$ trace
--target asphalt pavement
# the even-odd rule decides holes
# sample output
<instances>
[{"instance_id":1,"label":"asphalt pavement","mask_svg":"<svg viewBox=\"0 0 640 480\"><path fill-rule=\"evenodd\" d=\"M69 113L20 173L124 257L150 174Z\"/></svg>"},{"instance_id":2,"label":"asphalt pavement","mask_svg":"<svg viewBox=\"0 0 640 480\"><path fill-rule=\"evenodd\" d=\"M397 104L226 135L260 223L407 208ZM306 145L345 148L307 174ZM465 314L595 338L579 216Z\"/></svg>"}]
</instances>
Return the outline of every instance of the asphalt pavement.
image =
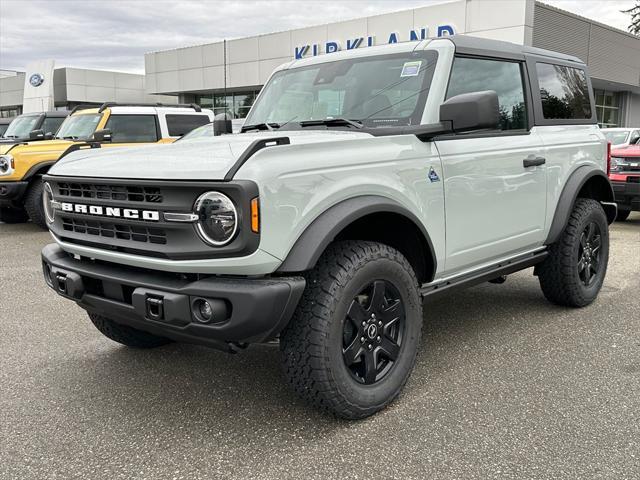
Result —
<instances>
[{"instance_id":1,"label":"asphalt pavement","mask_svg":"<svg viewBox=\"0 0 640 480\"><path fill-rule=\"evenodd\" d=\"M277 346L257 346L234 356L197 346L174 344L148 351L129 350L100 335L80 308L44 287L38 252L51 238L32 224L0 226L0 479L330 479L334 478L463 479L515 478L640 479L640 216L636 212L627 222L613 225L610 268L599 300L585 309L563 309L546 302L530 269L511 276L504 285L485 284L426 303L421 351L413 374L401 397L385 411L361 422L340 421L312 409L291 394L281 378Z\"/></svg>"}]
</instances>

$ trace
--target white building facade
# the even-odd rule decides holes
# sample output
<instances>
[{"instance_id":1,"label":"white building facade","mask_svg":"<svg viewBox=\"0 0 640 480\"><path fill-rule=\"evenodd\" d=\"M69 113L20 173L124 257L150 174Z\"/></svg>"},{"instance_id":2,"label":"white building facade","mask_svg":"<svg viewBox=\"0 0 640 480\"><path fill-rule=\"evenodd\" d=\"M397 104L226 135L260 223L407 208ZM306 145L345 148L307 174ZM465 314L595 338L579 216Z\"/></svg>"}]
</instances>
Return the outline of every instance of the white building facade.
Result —
<instances>
[{"instance_id":1,"label":"white building facade","mask_svg":"<svg viewBox=\"0 0 640 480\"><path fill-rule=\"evenodd\" d=\"M453 34L464 34L544 48L578 56L588 64L594 85L599 121L603 126L640 125L640 38L609 26L554 8L533 0L457 0L398 12L202 45L145 54L146 93L177 95L182 103L195 103L215 109L217 113L228 111L236 118L245 117L257 94L276 66L305 56L330 54L334 51Z\"/></svg>"}]
</instances>

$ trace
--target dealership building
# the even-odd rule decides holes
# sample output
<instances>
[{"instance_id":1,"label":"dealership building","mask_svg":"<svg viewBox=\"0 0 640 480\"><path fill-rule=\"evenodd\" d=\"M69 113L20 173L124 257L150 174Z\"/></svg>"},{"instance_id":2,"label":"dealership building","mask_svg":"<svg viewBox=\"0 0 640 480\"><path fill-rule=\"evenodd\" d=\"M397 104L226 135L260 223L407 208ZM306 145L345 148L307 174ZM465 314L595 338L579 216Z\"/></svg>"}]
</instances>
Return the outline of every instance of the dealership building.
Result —
<instances>
[{"instance_id":1,"label":"dealership building","mask_svg":"<svg viewBox=\"0 0 640 480\"><path fill-rule=\"evenodd\" d=\"M131 102L135 103L150 102L177 103L177 96L159 96L147 94L145 87L145 76L141 74L134 74L110 71L73 68L53 68L53 61L44 61L28 66L26 72L0 70L0 117L9 118L23 113L53 109L71 109L78 105L100 105L105 102ZM36 87L29 82L37 78L41 84ZM43 69L43 65L48 63L50 67ZM25 108L29 103L34 106Z\"/></svg>"},{"instance_id":2,"label":"dealership building","mask_svg":"<svg viewBox=\"0 0 640 480\"><path fill-rule=\"evenodd\" d=\"M640 38L610 26L531 0L455 0L397 12L286 31L149 53L145 55L145 75L130 81L130 85L143 86L148 98L171 98L182 103L197 103L204 107L214 108L217 113L228 112L235 118L245 117L256 96L274 68L281 64L314 55L329 55L334 51L455 34L465 34L517 43L557 51L576 56L587 62L593 81L599 123L603 126L640 126ZM56 69L54 81L61 85L59 94L56 89L56 105L71 105L75 102L107 101L106 95L134 98L133 90L118 92L119 79L110 72L81 73L75 69L61 69L60 74ZM17 92L12 96L4 93L6 78L0 78L0 110L15 107L19 96ZM602 1L602 8L609 8ZM87 93L84 97L76 93Z\"/></svg>"}]
</instances>

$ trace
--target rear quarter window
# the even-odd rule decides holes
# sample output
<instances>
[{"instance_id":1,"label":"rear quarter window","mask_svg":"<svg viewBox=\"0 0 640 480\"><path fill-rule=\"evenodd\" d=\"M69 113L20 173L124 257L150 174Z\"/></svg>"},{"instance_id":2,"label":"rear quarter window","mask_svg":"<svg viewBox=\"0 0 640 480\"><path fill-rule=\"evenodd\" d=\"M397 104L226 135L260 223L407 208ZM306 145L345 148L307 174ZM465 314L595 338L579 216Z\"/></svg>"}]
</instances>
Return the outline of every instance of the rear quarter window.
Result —
<instances>
[{"instance_id":1,"label":"rear quarter window","mask_svg":"<svg viewBox=\"0 0 640 480\"><path fill-rule=\"evenodd\" d=\"M207 115L189 115L167 114L166 119L169 136L182 136L194 129L210 122L210 121Z\"/></svg>"},{"instance_id":2,"label":"rear quarter window","mask_svg":"<svg viewBox=\"0 0 640 480\"><path fill-rule=\"evenodd\" d=\"M111 114L107 123L106 128L112 131L112 143L153 143L159 140L157 124L155 115L147 115Z\"/></svg>"},{"instance_id":3,"label":"rear quarter window","mask_svg":"<svg viewBox=\"0 0 640 480\"><path fill-rule=\"evenodd\" d=\"M586 73L582 69L546 63L536 63L536 67L542 105L542 111L544 119L568 119L583 120L592 118L592 110Z\"/></svg>"}]
</instances>

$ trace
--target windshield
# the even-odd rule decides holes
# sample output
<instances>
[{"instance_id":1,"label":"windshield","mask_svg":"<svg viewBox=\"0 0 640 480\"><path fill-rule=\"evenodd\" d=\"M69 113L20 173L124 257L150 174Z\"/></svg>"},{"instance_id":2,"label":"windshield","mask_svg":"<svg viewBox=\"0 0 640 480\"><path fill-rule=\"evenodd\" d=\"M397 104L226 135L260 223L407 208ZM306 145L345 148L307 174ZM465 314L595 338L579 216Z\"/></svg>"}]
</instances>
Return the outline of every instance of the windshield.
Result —
<instances>
[{"instance_id":1,"label":"windshield","mask_svg":"<svg viewBox=\"0 0 640 480\"><path fill-rule=\"evenodd\" d=\"M39 119L41 115L24 115L16 118L12 121L6 131L4 136L7 138L28 138L31 131L35 129Z\"/></svg>"},{"instance_id":2,"label":"windshield","mask_svg":"<svg viewBox=\"0 0 640 480\"><path fill-rule=\"evenodd\" d=\"M178 141L189 141L198 139L205 138L213 137L213 123L208 123L192 130L188 133L181 137Z\"/></svg>"},{"instance_id":3,"label":"windshield","mask_svg":"<svg viewBox=\"0 0 640 480\"><path fill-rule=\"evenodd\" d=\"M101 114L81 114L67 117L60 127L55 138L72 140L85 139L89 138L94 132L101 118Z\"/></svg>"},{"instance_id":4,"label":"windshield","mask_svg":"<svg viewBox=\"0 0 640 480\"><path fill-rule=\"evenodd\" d=\"M287 125L291 128L301 128L300 122L339 119L358 121L367 127L409 125L420 123L438 54L432 51L424 51L346 59L276 72L261 93L246 119L244 130L253 125L268 124L269 128ZM328 125L344 126L346 122L335 122Z\"/></svg>"},{"instance_id":5,"label":"windshield","mask_svg":"<svg viewBox=\"0 0 640 480\"><path fill-rule=\"evenodd\" d=\"M604 132L606 139L614 145L626 143L630 132L622 131L611 131L609 132Z\"/></svg>"}]
</instances>

